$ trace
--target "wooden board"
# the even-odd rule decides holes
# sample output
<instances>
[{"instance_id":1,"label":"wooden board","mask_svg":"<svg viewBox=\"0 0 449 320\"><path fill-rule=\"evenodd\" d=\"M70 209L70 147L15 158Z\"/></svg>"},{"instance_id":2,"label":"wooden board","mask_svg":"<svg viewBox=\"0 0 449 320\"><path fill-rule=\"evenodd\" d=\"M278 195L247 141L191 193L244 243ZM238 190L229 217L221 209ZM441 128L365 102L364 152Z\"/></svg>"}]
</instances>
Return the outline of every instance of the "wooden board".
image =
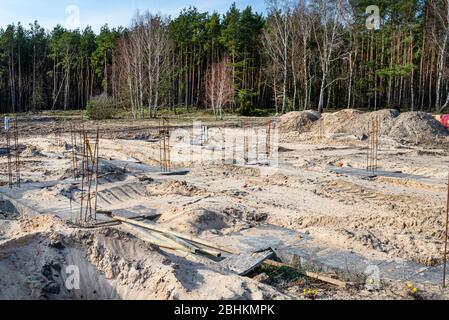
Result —
<instances>
[{"instance_id":1,"label":"wooden board","mask_svg":"<svg viewBox=\"0 0 449 320\"><path fill-rule=\"evenodd\" d=\"M267 250L262 252L252 253L245 253L235 254L221 261L220 264L223 268L225 268L242 276L247 274L261 264L267 259L271 257L273 254L272 250Z\"/></svg>"}]
</instances>

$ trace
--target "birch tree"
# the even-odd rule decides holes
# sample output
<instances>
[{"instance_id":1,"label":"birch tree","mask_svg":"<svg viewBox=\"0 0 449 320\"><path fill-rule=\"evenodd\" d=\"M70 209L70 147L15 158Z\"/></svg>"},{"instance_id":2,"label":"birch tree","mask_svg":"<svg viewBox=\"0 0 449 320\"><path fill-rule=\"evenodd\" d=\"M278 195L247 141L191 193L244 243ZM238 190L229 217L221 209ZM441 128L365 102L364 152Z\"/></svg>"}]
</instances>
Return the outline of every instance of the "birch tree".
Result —
<instances>
[{"instance_id":1,"label":"birch tree","mask_svg":"<svg viewBox=\"0 0 449 320\"><path fill-rule=\"evenodd\" d=\"M142 27L145 50L145 54L147 78L147 93L148 109L150 117L155 117L161 101L160 97L163 86L163 81L166 80L168 71L170 67L170 60L172 45L169 37L168 28L168 20L158 15L153 15L147 12L143 17L143 25Z\"/></svg>"},{"instance_id":2,"label":"birch tree","mask_svg":"<svg viewBox=\"0 0 449 320\"><path fill-rule=\"evenodd\" d=\"M435 103L436 108L440 113L449 106L449 95L448 93L446 99L443 105L441 98L442 98L441 90L444 77L444 73L448 56L449 26L449 0L431 0L430 3L437 27L432 29L432 34L434 41L438 48L439 52L437 64L436 98Z\"/></svg>"},{"instance_id":3,"label":"birch tree","mask_svg":"<svg viewBox=\"0 0 449 320\"><path fill-rule=\"evenodd\" d=\"M216 118L223 119L223 107L232 102L233 100L235 91L234 86L232 68L230 67L228 58L224 57L221 61L210 66L206 73L204 87L205 85L205 92L206 100L212 109Z\"/></svg>"},{"instance_id":4,"label":"birch tree","mask_svg":"<svg viewBox=\"0 0 449 320\"><path fill-rule=\"evenodd\" d=\"M339 54L339 50L343 43L343 32L342 24L344 17L342 13L344 5L347 5L344 0L312 0L311 5L313 9L316 21L313 25L313 33L318 49L319 63L321 71L321 77L319 93L318 110L319 112L323 112L324 108L324 100L325 90L332 84L340 79L337 78L328 83L328 78L333 64L343 57Z\"/></svg>"},{"instance_id":5,"label":"birch tree","mask_svg":"<svg viewBox=\"0 0 449 320\"><path fill-rule=\"evenodd\" d=\"M273 63L282 70L282 98L281 113L285 113L287 106L287 92L289 67L289 55L291 47L291 25L289 21L291 12L291 3L287 0L267 0L268 12L268 27L264 35L264 46L268 55Z\"/></svg>"}]
</instances>

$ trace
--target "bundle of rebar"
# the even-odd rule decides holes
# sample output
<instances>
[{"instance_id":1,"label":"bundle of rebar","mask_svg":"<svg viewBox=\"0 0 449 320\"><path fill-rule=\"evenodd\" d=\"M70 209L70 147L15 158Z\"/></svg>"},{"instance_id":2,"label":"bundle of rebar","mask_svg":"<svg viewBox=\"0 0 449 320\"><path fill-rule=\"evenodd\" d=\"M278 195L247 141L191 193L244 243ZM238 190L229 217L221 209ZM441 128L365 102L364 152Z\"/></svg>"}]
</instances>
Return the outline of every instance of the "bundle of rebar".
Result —
<instances>
[{"instance_id":1,"label":"bundle of rebar","mask_svg":"<svg viewBox=\"0 0 449 320\"><path fill-rule=\"evenodd\" d=\"M255 150L256 155L256 162L260 161L259 160L259 129L257 128L255 129L256 141L255 145L256 151Z\"/></svg>"},{"instance_id":2,"label":"bundle of rebar","mask_svg":"<svg viewBox=\"0 0 449 320\"><path fill-rule=\"evenodd\" d=\"M11 143L11 139L10 132L9 128L5 128L6 137L6 141L7 161L7 167L8 175L9 187L11 188L13 187L13 183L12 164L12 160Z\"/></svg>"},{"instance_id":3,"label":"bundle of rebar","mask_svg":"<svg viewBox=\"0 0 449 320\"><path fill-rule=\"evenodd\" d=\"M445 237L445 241L443 257L443 268L442 287L445 288L446 286L446 274L447 264L448 246L449 226L449 174L448 176L448 183L447 194L447 198L444 222L445 224L445 229L444 233Z\"/></svg>"},{"instance_id":4,"label":"bundle of rebar","mask_svg":"<svg viewBox=\"0 0 449 320\"><path fill-rule=\"evenodd\" d=\"M377 172L378 168L378 153L379 149L380 127L380 120L377 115L368 120L368 138L367 143L368 141L367 154L367 163L366 170L373 173Z\"/></svg>"},{"instance_id":5,"label":"bundle of rebar","mask_svg":"<svg viewBox=\"0 0 449 320\"><path fill-rule=\"evenodd\" d=\"M8 183L9 187L12 189L15 183L20 189L21 183L21 170L20 153L19 136L18 119L16 115L15 119L11 120L12 126L9 125L10 119L5 120L6 149L7 155L7 161Z\"/></svg>"},{"instance_id":6,"label":"bundle of rebar","mask_svg":"<svg viewBox=\"0 0 449 320\"><path fill-rule=\"evenodd\" d=\"M171 172L170 147L170 126L168 118L164 118L159 120L159 126L160 148L160 166L162 172Z\"/></svg>"},{"instance_id":7,"label":"bundle of rebar","mask_svg":"<svg viewBox=\"0 0 449 320\"><path fill-rule=\"evenodd\" d=\"M20 158L20 148L18 139L19 139L18 119L17 115L13 123L14 141L14 145L15 165L16 181L17 187L19 187L20 189L21 183L21 179Z\"/></svg>"},{"instance_id":8,"label":"bundle of rebar","mask_svg":"<svg viewBox=\"0 0 449 320\"><path fill-rule=\"evenodd\" d=\"M245 130L244 143L244 148L243 153L244 163L247 164L248 164L249 160L249 139L247 135L247 130Z\"/></svg>"},{"instance_id":9,"label":"bundle of rebar","mask_svg":"<svg viewBox=\"0 0 449 320\"><path fill-rule=\"evenodd\" d=\"M233 139L232 159L232 163L233 165L237 164L237 142L235 136Z\"/></svg>"},{"instance_id":10,"label":"bundle of rebar","mask_svg":"<svg viewBox=\"0 0 449 320\"><path fill-rule=\"evenodd\" d=\"M274 125L274 123L271 119L267 124L266 129L266 149L265 147L266 154L266 158L268 161L271 157L271 143L272 129Z\"/></svg>"},{"instance_id":11,"label":"bundle of rebar","mask_svg":"<svg viewBox=\"0 0 449 320\"><path fill-rule=\"evenodd\" d=\"M79 218L80 222L87 222L93 219L96 220L97 206L98 181L99 161L99 131L98 127L93 143L85 131L83 129L80 131L81 151L81 157L82 161L81 166L81 174L82 178L81 185L81 193L80 214Z\"/></svg>"},{"instance_id":12,"label":"bundle of rebar","mask_svg":"<svg viewBox=\"0 0 449 320\"><path fill-rule=\"evenodd\" d=\"M70 126L71 141L72 155L72 176L75 181L78 177L78 164L77 145L77 134L76 125L72 123Z\"/></svg>"},{"instance_id":13,"label":"bundle of rebar","mask_svg":"<svg viewBox=\"0 0 449 320\"><path fill-rule=\"evenodd\" d=\"M219 130L221 131L222 139L222 164L225 164L226 162L226 137L225 130L224 126Z\"/></svg>"},{"instance_id":14,"label":"bundle of rebar","mask_svg":"<svg viewBox=\"0 0 449 320\"><path fill-rule=\"evenodd\" d=\"M319 128L318 126L319 131L318 134L319 140L323 140L324 138L325 133L325 129L323 128L325 128L324 119L322 116L318 122L318 123Z\"/></svg>"}]
</instances>

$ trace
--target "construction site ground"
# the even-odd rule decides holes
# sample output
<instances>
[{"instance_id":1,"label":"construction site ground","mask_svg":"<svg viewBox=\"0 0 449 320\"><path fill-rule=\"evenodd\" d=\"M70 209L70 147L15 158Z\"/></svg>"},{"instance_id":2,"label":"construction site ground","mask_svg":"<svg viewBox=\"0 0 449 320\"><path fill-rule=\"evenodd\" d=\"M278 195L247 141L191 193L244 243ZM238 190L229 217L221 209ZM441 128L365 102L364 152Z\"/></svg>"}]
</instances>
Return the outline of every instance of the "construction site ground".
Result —
<instances>
[{"instance_id":1,"label":"construction site ground","mask_svg":"<svg viewBox=\"0 0 449 320\"><path fill-rule=\"evenodd\" d=\"M402 143L382 136L378 154L379 171L375 173L366 172L367 154L365 139L350 135L323 133L316 135L280 134L276 166L268 167L260 162L244 164L222 163L219 152L214 161L204 161L200 157L193 161L172 159L172 174L160 174L160 146L157 134L158 121L131 122L123 120L103 122L83 121L85 129L94 131L99 126L101 134L99 155L101 168L98 208L129 217L139 214L158 215L157 224L179 232L197 236L240 251L272 248L286 262L347 282L345 289L306 276L294 269L259 266L246 276L240 276L220 267L219 263L206 257L158 248L135 237L120 225L92 229L76 225L79 207L71 171L69 119L36 117L20 121L21 187L9 189L6 168L6 156L0 147L0 199L3 203L0 221L0 298L68 299L404 299L447 299L449 295L441 286L444 240L444 219L449 161L446 144L439 145ZM81 270L81 290L68 291L64 287L66 265L78 265ZM244 131L239 119L207 122L210 128L227 126L236 136ZM379 270L380 287L373 289L367 283L367 276ZM188 120L172 120L173 128L191 130L192 122ZM253 129L265 130L265 119L246 119ZM216 152L203 146L201 153ZM98 220L107 219L99 214Z\"/></svg>"}]
</instances>

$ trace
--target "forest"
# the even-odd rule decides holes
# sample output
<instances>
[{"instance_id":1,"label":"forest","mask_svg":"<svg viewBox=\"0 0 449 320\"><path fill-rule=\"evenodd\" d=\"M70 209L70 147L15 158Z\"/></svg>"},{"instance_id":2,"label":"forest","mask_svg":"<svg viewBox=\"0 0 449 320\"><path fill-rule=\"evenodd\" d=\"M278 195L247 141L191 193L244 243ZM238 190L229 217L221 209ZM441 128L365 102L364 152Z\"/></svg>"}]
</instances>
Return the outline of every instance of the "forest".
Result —
<instances>
[{"instance_id":1,"label":"forest","mask_svg":"<svg viewBox=\"0 0 449 320\"><path fill-rule=\"evenodd\" d=\"M111 28L105 25L97 35L90 27L80 30L68 30L58 24L51 30L43 29L37 21L26 27L19 22L0 29L0 113L35 112L46 110L79 110L87 108L91 100L103 97L117 112L126 111L134 118L155 117L162 109L174 112L208 110L221 117L225 113L237 113L243 115L259 115L309 109L321 111L348 108L372 110L384 108L441 113L447 111L449 104L448 60L449 56L449 0L267 0L264 13L254 12L250 6L240 11L234 3L224 15L217 12L200 12L194 7L187 7L175 18L145 11L136 13L129 26ZM372 14L366 10L369 5L379 6L380 28L367 28L367 20Z\"/></svg>"}]
</instances>

